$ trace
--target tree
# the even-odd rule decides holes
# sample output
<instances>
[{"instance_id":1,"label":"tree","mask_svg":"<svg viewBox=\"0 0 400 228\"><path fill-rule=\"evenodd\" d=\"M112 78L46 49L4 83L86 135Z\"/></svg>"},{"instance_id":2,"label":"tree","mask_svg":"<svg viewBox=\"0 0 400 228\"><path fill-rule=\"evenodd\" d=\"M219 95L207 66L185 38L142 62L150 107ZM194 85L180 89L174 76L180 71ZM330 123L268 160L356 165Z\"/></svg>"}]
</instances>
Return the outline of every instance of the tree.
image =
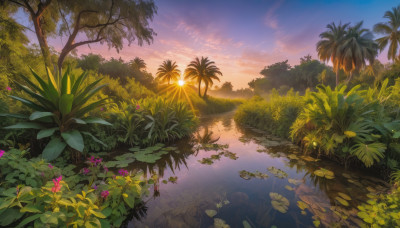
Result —
<instances>
[{"instance_id":1,"label":"tree","mask_svg":"<svg viewBox=\"0 0 400 228\"><path fill-rule=\"evenodd\" d=\"M389 44L389 48L387 56L388 60L392 59L394 61L396 57L400 42L400 33L399 29L400 25L400 6L392 7L392 11L386 11L383 18L386 18L390 21L382 23L378 23L374 25L374 32L384 35L383 37L376 39L376 41L381 52L382 52L385 47Z\"/></svg>"},{"instance_id":2,"label":"tree","mask_svg":"<svg viewBox=\"0 0 400 228\"><path fill-rule=\"evenodd\" d=\"M231 82L224 82L220 88L217 90L223 93L231 93L233 90L233 86Z\"/></svg>"},{"instance_id":3,"label":"tree","mask_svg":"<svg viewBox=\"0 0 400 228\"><path fill-rule=\"evenodd\" d=\"M179 79L181 74L181 71L179 70L177 65L176 62L172 62L171 60L165 60L159 67L157 70L156 77L162 81L167 82L169 86L171 80L175 81Z\"/></svg>"},{"instance_id":4,"label":"tree","mask_svg":"<svg viewBox=\"0 0 400 228\"><path fill-rule=\"evenodd\" d=\"M105 60L104 59L101 55L91 53L87 55L81 55L81 57L82 58L78 59L78 64L77 66L86 71L89 70L93 70L97 72Z\"/></svg>"},{"instance_id":5,"label":"tree","mask_svg":"<svg viewBox=\"0 0 400 228\"><path fill-rule=\"evenodd\" d=\"M362 21L353 26L349 27L342 44L339 48L340 56L340 60L339 64L344 71L349 74L348 82L350 81L354 72L358 72L362 67L366 66L366 60L368 60L369 64L372 65L378 52L378 45L374 42L373 38L373 34L367 29L362 28Z\"/></svg>"},{"instance_id":6,"label":"tree","mask_svg":"<svg viewBox=\"0 0 400 228\"><path fill-rule=\"evenodd\" d=\"M108 44L109 48L115 48L118 52L123 46L123 41L127 40L129 45L136 39L141 46L146 41L149 45L152 40L155 33L149 26L149 20L152 20L153 16L156 12L156 6L152 0L132 0L128 1L116 0L105 0L101 1L93 0L87 0L83 1L77 0L8 0L28 12L31 20L47 67L51 67L50 50L47 41L48 36L57 34L68 37L58 59L57 63L60 73L65 58L71 51L80 46L99 42ZM78 34L82 34L85 39L81 41L77 41Z\"/></svg>"},{"instance_id":7,"label":"tree","mask_svg":"<svg viewBox=\"0 0 400 228\"><path fill-rule=\"evenodd\" d=\"M204 80L205 88L205 89L203 97L206 98L207 94L208 87L211 87L213 84L213 80L215 80L220 81L218 75L222 76L220 69L216 66L214 61L209 60L207 56L206 58L203 57L202 56L200 60L197 56L195 60L191 61L189 65L187 67L185 71L185 79L196 79L198 83L198 93L201 98L201 84Z\"/></svg>"},{"instance_id":8,"label":"tree","mask_svg":"<svg viewBox=\"0 0 400 228\"><path fill-rule=\"evenodd\" d=\"M300 58L300 64L306 63L312 61L312 57L309 53L308 55Z\"/></svg>"},{"instance_id":9,"label":"tree","mask_svg":"<svg viewBox=\"0 0 400 228\"><path fill-rule=\"evenodd\" d=\"M333 69L336 74L336 86L340 85L339 84L339 71L341 67L340 63L341 58L340 47L343 43L346 33L347 28L350 24L348 23L342 25L341 22L338 26L333 22L327 25L327 30L319 35L321 39L317 44L317 50L319 58L324 62L331 61L333 65Z\"/></svg>"},{"instance_id":10,"label":"tree","mask_svg":"<svg viewBox=\"0 0 400 228\"><path fill-rule=\"evenodd\" d=\"M282 85L290 83L289 82L289 78L291 67L288 63L288 59L284 61L275 63L268 66L263 69L260 73L262 75L266 78L267 78L270 83L270 86L273 87L277 88Z\"/></svg>"},{"instance_id":11,"label":"tree","mask_svg":"<svg viewBox=\"0 0 400 228\"><path fill-rule=\"evenodd\" d=\"M146 68L146 64L143 59L139 58L140 57L135 57L134 59L129 62L129 64L132 68L136 69L141 70Z\"/></svg>"}]
</instances>

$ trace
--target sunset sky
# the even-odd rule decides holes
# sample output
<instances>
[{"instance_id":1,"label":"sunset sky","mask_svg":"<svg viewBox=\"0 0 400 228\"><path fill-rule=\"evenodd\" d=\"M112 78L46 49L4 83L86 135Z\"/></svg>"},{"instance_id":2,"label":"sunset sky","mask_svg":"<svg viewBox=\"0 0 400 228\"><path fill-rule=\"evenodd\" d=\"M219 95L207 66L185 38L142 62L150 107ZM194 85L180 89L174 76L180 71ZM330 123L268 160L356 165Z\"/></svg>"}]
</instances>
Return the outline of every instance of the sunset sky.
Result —
<instances>
[{"instance_id":1,"label":"sunset sky","mask_svg":"<svg viewBox=\"0 0 400 228\"><path fill-rule=\"evenodd\" d=\"M155 0L159 12L151 24L157 35L154 39L153 44L140 47L136 45L126 46L119 54L114 50L109 50L107 46L98 44L78 47L78 54L97 53L107 59L112 57L121 58L128 61L137 56L145 60L149 71L154 75L156 70L163 60L168 59L176 61L182 71L189 62L196 56L207 56L216 63L223 73L222 82L231 81L235 89L247 87L247 83L256 77L260 77L259 72L267 65L288 59L291 65L299 64L299 57L309 54L316 58L315 44L319 39L318 35L325 30L325 26L331 22L348 22L355 23L363 20L366 28L372 29L373 25L378 22L384 22L383 13L400 3L398 1L384 0L309 0L305 1L287 0L206 0L197 1L189 0ZM50 41L51 45L60 50L63 42L59 37ZM378 57L383 62L387 62L386 51ZM26 17L18 16L19 21L26 21ZM36 37L30 33L31 40L36 41Z\"/></svg>"}]
</instances>

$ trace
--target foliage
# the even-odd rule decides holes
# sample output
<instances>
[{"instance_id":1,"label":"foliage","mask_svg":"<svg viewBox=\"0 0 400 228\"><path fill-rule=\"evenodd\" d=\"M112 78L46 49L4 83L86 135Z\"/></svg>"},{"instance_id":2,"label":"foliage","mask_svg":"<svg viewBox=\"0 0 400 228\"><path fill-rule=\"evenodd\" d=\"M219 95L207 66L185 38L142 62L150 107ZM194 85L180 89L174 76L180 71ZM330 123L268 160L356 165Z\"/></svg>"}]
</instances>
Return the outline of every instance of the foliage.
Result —
<instances>
[{"instance_id":1,"label":"foliage","mask_svg":"<svg viewBox=\"0 0 400 228\"><path fill-rule=\"evenodd\" d=\"M227 99L208 96L205 100L197 95L198 94L194 94L190 96L190 99L193 104L194 108L199 111L200 114L214 114L226 112L231 111L238 105L242 103L244 101L241 99Z\"/></svg>"},{"instance_id":2,"label":"foliage","mask_svg":"<svg viewBox=\"0 0 400 228\"><path fill-rule=\"evenodd\" d=\"M279 136L286 137L288 136L290 127L295 120L302 109L304 102L303 98L291 90L284 96L280 96L276 91L272 93L268 101L260 97L256 96L240 105L234 117L235 121L241 124L248 125L263 130L267 131Z\"/></svg>"},{"instance_id":3,"label":"foliage","mask_svg":"<svg viewBox=\"0 0 400 228\"><path fill-rule=\"evenodd\" d=\"M216 66L214 61L209 60L207 56L206 58L202 57L200 59L197 57L192 61L190 63L185 70L185 79L194 79L197 81L198 85L198 93L199 97L206 97L208 88L212 86L213 84L213 80L221 81L220 80L218 76L222 76L220 69ZM205 90L203 96L201 96L201 83L204 82L205 86Z\"/></svg>"},{"instance_id":4,"label":"foliage","mask_svg":"<svg viewBox=\"0 0 400 228\"><path fill-rule=\"evenodd\" d=\"M394 186L392 191L388 193L381 194L375 198L369 200L365 203L357 207L359 208L358 216L371 227L396 227L400 226L400 207L399 209L400 201L400 188L397 182Z\"/></svg>"},{"instance_id":5,"label":"foliage","mask_svg":"<svg viewBox=\"0 0 400 228\"><path fill-rule=\"evenodd\" d=\"M291 136L296 142L300 142L304 148L306 152L315 151L337 159L346 163L355 158L360 161L367 167L371 166L378 163L388 167L393 168L397 166L399 161L397 156L398 144L396 133L399 129L399 123L387 115L390 113L387 91L387 79L380 89L359 90L359 85L346 92L346 86L339 86L333 90L328 86L319 86L317 92L313 92L306 95L306 104L303 110L291 127Z\"/></svg>"},{"instance_id":6,"label":"foliage","mask_svg":"<svg viewBox=\"0 0 400 228\"><path fill-rule=\"evenodd\" d=\"M17 82L18 87L29 95L31 99L27 99L16 96L9 96L22 103L34 111L29 116L18 114L3 114L3 116L14 117L25 121L6 127L8 129L35 129L40 130L37 135L37 139L41 139L51 137L43 151L43 157L49 160L57 158L63 151L67 145L76 150L82 152L84 148L84 144L82 134L90 136L99 143L103 143L86 131L80 131L83 125L97 123L99 124L112 125L107 122L99 118L87 116L89 112L98 107L105 104L106 99L102 99L94 102L89 103L88 100L106 85L96 86L101 80L101 78L90 84L84 85L87 75L88 74L84 73L77 77L73 74L68 69L62 77L55 78L48 69L47 82L33 71L31 71L38 84L36 84L24 76L21 76L27 86L21 84Z\"/></svg>"},{"instance_id":7,"label":"foliage","mask_svg":"<svg viewBox=\"0 0 400 228\"><path fill-rule=\"evenodd\" d=\"M27 160L24 156L26 151L11 150L4 153L0 160L1 172L0 181L1 185L0 208L0 215L6 218L1 220L0 226L24 227L30 225L37 227L57 227L64 226L87 227L119 227L126 218L129 211L139 204L142 196L148 192L146 185L141 174L129 175L121 175L115 176L113 172L103 167L102 159L93 157L87 162L91 165L87 170L90 175L74 173L75 166L69 165L58 168L37 158Z\"/></svg>"},{"instance_id":8,"label":"foliage","mask_svg":"<svg viewBox=\"0 0 400 228\"><path fill-rule=\"evenodd\" d=\"M387 56L388 59L394 60L398 58L397 54L399 46L400 38L398 30L400 23L400 6L396 6L398 7L393 7L391 11L385 11L384 18L388 19L388 22L374 24L374 32L384 35L383 37L377 39L376 41L381 52L389 45Z\"/></svg>"},{"instance_id":9,"label":"foliage","mask_svg":"<svg viewBox=\"0 0 400 228\"><path fill-rule=\"evenodd\" d=\"M176 64L176 62L172 62L171 60L165 60L159 67L157 70L157 79L158 79L163 82L167 82L168 84L169 85L171 81L177 81L180 77L180 75L181 73Z\"/></svg>"},{"instance_id":10,"label":"foliage","mask_svg":"<svg viewBox=\"0 0 400 228\"><path fill-rule=\"evenodd\" d=\"M136 100L132 100L129 102L123 102L112 108L110 113L105 114L110 121L114 123L113 131L113 135L123 142L132 145L153 145L159 142L167 142L187 136L191 133L196 125L196 118L192 110L184 102L174 102L163 98L160 97L156 98L151 98Z\"/></svg>"}]
</instances>

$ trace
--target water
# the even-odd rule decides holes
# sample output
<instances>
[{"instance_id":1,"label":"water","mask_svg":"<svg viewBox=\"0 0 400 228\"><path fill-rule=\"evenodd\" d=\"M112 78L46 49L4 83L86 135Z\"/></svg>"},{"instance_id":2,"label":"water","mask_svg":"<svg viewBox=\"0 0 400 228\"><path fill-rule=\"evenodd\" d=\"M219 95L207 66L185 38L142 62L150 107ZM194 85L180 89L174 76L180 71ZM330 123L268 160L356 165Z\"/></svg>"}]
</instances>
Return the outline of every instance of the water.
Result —
<instances>
[{"instance_id":1,"label":"water","mask_svg":"<svg viewBox=\"0 0 400 228\"><path fill-rule=\"evenodd\" d=\"M154 165L149 165L140 162L131 166L144 170L148 175L157 174L159 182L151 188L152 194L145 201L145 215L139 219L133 219L127 227L211 227L222 220L231 227L244 227L243 221L252 227L313 227L313 221L319 221L321 226L330 227L336 224L347 227L356 226L362 222L356 216L357 211L356 207L377 193L386 190L388 184L371 175L365 177L359 172L352 170L346 170L341 166L329 161L315 161L310 157L302 157L299 148L286 141L256 130L237 126L233 120L233 113L208 117L202 120L198 133L190 140L178 143L179 153L173 152L165 156ZM288 208L283 207L283 213L273 209L270 192L278 193L289 200ZM202 164L198 161L224 151L229 151L236 154L237 159L227 157L221 154L219 159L214 159L212 164ZM268 174L269 178L263 179L253 177L248 180L242 178L239 173L242 169L253 173L257 171ZM313 172L321 167L333 171L335 179L328 179L316 176ZM266 169L273 166L287 173L287 177L279 178ZM215 144L221 145L228 144L230 148L224 149L220 148L212 150L199 146L199 141L204 145ZM346 194L340 198L352 198L345 200L349 205L344 207L338 200L339 193ZM298 205L298 201L303 201L308 208L302 212ZM162 183L170 177L177 177L176 183ZM206 214L205 210L214 210L217 214L212 218ZM293 183L288 183L289 177ZM214 227L229 227L223 225Z\"/></svg>"}]
</instances>

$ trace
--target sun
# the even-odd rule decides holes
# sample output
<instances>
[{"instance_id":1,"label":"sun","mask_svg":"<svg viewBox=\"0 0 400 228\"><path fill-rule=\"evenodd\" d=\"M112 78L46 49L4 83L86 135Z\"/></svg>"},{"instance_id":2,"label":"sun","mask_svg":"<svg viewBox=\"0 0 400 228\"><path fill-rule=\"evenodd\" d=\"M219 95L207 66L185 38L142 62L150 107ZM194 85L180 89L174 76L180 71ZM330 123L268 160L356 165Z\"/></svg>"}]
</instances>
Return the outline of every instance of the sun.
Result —
<instances>
[{"instance_id":1,"label":"sun","mask_svg":"<svg viewBox=\"0 0 400 228\"><path fill-rule=\"evenodd\" d=\"M178 82L179 87L180 86L184 86L185 82L186 81L180 80Z\"/></svg>"}]
</instances>

